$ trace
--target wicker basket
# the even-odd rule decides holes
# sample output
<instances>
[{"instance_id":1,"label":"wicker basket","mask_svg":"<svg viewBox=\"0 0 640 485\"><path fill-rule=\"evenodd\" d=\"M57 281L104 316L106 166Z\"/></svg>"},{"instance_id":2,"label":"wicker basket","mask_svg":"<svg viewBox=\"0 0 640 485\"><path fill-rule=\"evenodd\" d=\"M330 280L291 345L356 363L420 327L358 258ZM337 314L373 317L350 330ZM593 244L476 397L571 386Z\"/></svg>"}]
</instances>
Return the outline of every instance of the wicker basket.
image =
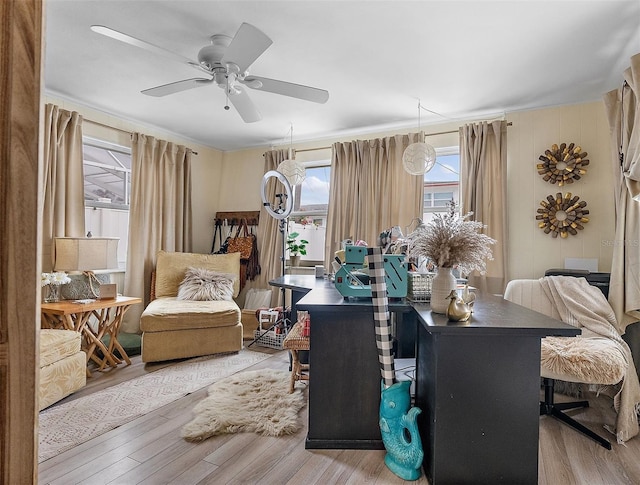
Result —
<instances>
[{"instance_id":1,"label":"wicker basket","mask_svg":"<svg viewBox=\"0 0 640 485\"><path fill-rule=\"evenodd\" d=\"M410 272L408 275L408 282L407 299L413 302L428 302L431 298L431 293L432 281L435 274L433 273L428 273L424 274L415 272Z\"/></svg>"}]
</instances>

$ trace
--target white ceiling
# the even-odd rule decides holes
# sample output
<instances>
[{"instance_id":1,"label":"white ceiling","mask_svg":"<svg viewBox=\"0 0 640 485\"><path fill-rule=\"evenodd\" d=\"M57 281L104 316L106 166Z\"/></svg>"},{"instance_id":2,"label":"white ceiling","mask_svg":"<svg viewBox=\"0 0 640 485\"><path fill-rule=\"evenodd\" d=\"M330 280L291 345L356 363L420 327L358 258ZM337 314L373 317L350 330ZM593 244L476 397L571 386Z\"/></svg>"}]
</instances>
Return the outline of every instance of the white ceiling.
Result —
<instances>
[{"instance_id":1,"label":"white ceiling","mask_svg":"<svg viewBox=\"0 0 640 485\"><path fill-rule=\"evenodd\" d=\"M418 102L438 115L422 110L421 126L448 121L492 118L512 111L600 100L603 93L619 86L631 56L640 52L640 0L567 1L333 1L47 0L46 4L45 88L47 95L64 98L144 125L156 127L220 150L288 144L292 124L294 142L365 133L418 125ZM140 90L202 75L191 67L90 31L91 24L104 25L193 59L213 34L222 33L233 36L243 21L258 27L274 41L250 68L251 74L327 89L331 96L325 105L249 89L249 95L263 115L262 121L246 124L232 108L224 111L225 91L210 85L160 98L141 95Z\"/></svg>"}]
</instances>

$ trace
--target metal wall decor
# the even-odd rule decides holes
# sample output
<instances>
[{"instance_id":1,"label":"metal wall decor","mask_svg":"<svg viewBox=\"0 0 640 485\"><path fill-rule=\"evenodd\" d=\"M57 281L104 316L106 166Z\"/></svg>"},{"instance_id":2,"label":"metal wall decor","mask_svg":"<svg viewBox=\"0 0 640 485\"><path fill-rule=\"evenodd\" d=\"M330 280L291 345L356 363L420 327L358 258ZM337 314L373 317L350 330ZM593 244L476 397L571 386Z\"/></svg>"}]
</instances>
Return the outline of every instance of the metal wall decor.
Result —
<instances>
[{"instance_id":1,"label":"metal wall decor","mask_svg":"<svg viewBox=\"0 0 640 485\"><path fill-rule=\"evenodd\" d=\"M560 146L553 144L550 150L546 149L544 154L539 156L539 159L542 163L537 164L538 173L543 176L544 180L552 184L556 184L559 186L572 183L580 179L586 172L586 167L589 163L587 156L587 152L583 152L581 146L575 146L573 142L567 145L563 142Z\"/></svg>"},{"instance_id":2,"label":"metal wall decor","mask_svg":"<svg viewBox=\"0 0 640 485\"><path fill-rule=\"evenodd\" d=\"M582 230L584 228L583 224L589 222L589 218L585 216L590 212L586 209L587 203L584 201L580 201L579 197L567 192L566 194L558 193L555 196L549 195L539 203L541 207L537 209L537 213L536 220L540 221L538 224L539 228L544 230L545 234L550 234L555 239L559 234L561 238L567 238L569 234L576 235L578 230Z\"/></svg>"}]
</instances>

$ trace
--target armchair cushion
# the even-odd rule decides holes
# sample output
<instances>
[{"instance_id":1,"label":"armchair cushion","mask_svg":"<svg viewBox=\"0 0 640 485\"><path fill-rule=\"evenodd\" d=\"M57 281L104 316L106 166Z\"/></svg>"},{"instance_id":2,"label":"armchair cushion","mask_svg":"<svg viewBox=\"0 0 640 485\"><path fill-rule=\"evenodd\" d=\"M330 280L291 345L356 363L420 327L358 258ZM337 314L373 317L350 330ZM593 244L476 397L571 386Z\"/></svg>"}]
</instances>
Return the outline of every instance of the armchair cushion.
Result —
<instances>
[{"instance_id":1,"label":"armchair cushion","mask_svg":"<svg viewBox=\"0 0 640 485\"><path fill-rule=\"evenodd\" d=\"M226 274L240 275L240 253L218 254L208 254L186 253L158 251L155 275L155 297L176 297L181 283L184 279L187 271L190 267L207 269ZM240 289L240 281L237 277L233 284L233 297L238 296Z\"/></svg>"},{"instance_id":2,"label":"armchair cushion","mask_svg":"<svg viewBox=\"0 0 640 485\"><path fill-rule=\"evenodd\" d=\"M152 332L173 331L182 329L211 328L237 325L240 321L240 309L234 301L221 300L215 301L205 301L179 300L174 297L162 297L150 302L143 312L140 324L142 332Z\"/></svg>"}]
</instances>

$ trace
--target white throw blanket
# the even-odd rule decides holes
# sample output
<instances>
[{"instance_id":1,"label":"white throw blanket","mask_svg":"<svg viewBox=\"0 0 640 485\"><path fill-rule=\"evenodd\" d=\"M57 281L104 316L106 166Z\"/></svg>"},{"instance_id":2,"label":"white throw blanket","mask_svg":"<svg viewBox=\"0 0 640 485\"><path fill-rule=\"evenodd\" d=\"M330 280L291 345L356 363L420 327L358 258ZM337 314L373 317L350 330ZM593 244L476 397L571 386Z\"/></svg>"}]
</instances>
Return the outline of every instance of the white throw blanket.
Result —
<instances>
[{"instance_id":1,"label":"white throw blanket","mask_svg":"<svg viewBox=\"0 0 640 485\"><path fill-rule=\"evenodd\" d=\"M639 430L637 413L640 407L640 385L630 349L626 343L617 332L616 319L613 311L607 300L599 289L589 284L586 279L562 276L550 276L539 279L544 291L555 307L561 317L562 321L576 327L587 329L582 338L589 338L589 333L608 338L617 344L627 363L627 368L619 391L614 398L614 407L617 413L616 430L611 430L616 436L617 442L621 444L637 435Z\"/></svg>"}]
</instances>

